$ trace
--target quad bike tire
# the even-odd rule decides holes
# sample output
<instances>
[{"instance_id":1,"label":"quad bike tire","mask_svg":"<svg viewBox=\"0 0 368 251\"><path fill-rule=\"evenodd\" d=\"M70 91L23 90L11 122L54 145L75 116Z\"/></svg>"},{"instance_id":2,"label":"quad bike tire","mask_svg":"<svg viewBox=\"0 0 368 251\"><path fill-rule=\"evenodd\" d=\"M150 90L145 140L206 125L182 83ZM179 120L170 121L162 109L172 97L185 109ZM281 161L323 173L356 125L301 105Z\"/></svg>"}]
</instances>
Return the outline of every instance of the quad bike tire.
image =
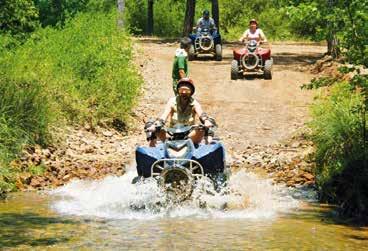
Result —
<instances>
[{"instance_id":1,"label":"quad bike tire","mask_svg":"<svg viewBox=\"0 0 368 251\"><path fill-rule=\"evenodd\" d=\"M191 61L195 59L195 52L194 47L192 44L189 49L188 56L188 60Z\"/></svg>"},{"instance_id":2,"label":"quad bike tire","mask_svg":"<svg viewBox=\"0 0 368 251\"><path fill-rule=\"evenodd\" d=\"M269 80L273 79L272 78L272 67L273 61L271 60L267 60L265 61L264 70L264 79Z\"/></svg>"},{"instance_id":3,"label":"quad bike tire","mask_svg":"<svg viewBox=\"0 0 368 251\"><path fill-rule=\"evenodd\" d=\"M231 79L233 80L237 80L239 75L239 65L237 60L232 60L231 65Z\"/></svg>"},{"instance_id":4,"label":"quad bike tire","mask_svg":"<svg viewBox=\"0 0 368 251\"><path fill-rule=\"evenodd\" d=\"M221 44L216 44L215 49L215 57L216 61L222 61L222 48Z\"/></svg>"}]
</instances>

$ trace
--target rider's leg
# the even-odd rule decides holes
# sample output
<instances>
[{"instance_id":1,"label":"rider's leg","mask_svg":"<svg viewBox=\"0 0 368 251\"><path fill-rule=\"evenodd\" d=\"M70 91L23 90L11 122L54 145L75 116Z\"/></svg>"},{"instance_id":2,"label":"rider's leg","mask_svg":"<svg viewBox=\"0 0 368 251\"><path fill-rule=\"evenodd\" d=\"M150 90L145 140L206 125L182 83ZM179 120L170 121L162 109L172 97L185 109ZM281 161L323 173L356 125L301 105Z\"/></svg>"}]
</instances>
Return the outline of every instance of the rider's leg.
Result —
<instances>
[{"instance_id":1,"label":"rider's leg","mask_svg":"<svg viewBox=\"0 0 368 251\"><path fill-rule=\"evenodd\" d=\"M166 132L165 130L161 130L158 132L156 132L156 137L155 139L151 139L149 142L149 146L152 147L156 147L157 143L157 139L158 139L162 142L164 142L166 139Z\"/></svg>"},{"instance_id":2,"label":"rider's leg","mask_svg":"<svg viewBox=\"0 0 368 251\"><path fill-rule=\"evenodd\" d=\"M204 136L205 133L203 129L196 129L192 131L189 135L189 136L194 144L199 144L203 140Z\"/></svg>"}]
</instances>

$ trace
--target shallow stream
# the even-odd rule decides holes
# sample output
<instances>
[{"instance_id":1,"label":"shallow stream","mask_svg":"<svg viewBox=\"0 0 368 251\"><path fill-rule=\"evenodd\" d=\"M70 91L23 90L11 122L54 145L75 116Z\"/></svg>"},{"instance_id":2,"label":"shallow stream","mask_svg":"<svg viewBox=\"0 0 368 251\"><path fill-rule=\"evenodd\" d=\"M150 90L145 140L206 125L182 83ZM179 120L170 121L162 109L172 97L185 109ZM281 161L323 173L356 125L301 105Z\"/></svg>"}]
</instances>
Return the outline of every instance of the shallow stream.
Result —
<instances>
[{"instance_id":1,"label":"shallow stream","mask_svg":"<svg viewBox=\"0 0 368 251\"><path fill-rule=\"evenodd\" d=\"M33 192L11 194L7 202L0 202L0 249L9 250L139 250L368 250L368 229L340 224L334 221L333 211L316 203L314 191L310 190L291 189L271 184L271 180L261 179L255 175L242 171L232 175L228 193L222 194L209 194L194 190L194 200L178 205L162 205L165 196L152 181L137 186L130 184L135 172L131 170L122 177L108 177L99 181L73 181L64 187L40 193Z\"/></svg>"}]
</instances>

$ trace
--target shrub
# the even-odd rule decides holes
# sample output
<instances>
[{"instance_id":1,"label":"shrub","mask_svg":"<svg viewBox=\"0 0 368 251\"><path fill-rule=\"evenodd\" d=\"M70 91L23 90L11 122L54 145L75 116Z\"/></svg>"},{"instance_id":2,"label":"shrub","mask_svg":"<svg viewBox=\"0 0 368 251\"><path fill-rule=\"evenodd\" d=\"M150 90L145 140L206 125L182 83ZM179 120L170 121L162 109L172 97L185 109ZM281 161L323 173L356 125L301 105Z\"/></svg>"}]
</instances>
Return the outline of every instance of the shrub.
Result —
<instances>
[{"instance_id":1,"label":"shrub","mask_svg":"<svg viewBox=\"0 0 368 251\"><path fill-rule=\"evenodd\" d=\"M341 206L344 214L354 216L366 215L368 211L368 169L367 162L368 150L366 147L366 139L364 137L364 130L368 129L365 122L368 118L367 114L363 113L364 108L364 96L359 89L352 90L351 84L347 82L340 82L331 87L329 95L321 95L318 100L312 107L312 111L313 119L310 125L313 131L313 139L316 145L316 162L317 166L316 173L316 179L322 200L337 203Z\"/></svg>"},{"instance_id":2,"label":"shrub","mask_svg":"<svg viewBox=\"0 0 368 251\"><path fill-rule=\"evenodd\" d=\"M115 120L123 121L127 119L139 90L141 79L132 63L132 44L127 34L117 30L115 14L97 13L80 13L66 23L62 30L50 27L41 29L33 33L25 43L10 51L3 50L0 60L0 164L9 167L1 168L0 179L1 184L13 183L12 170L7 163L17 155L24 145L37 143L44 144L48 142L48 129L54 125L61 125L65 123L78 124L90 123L94 125L98 123L110 123Z\"/></svg>"}]
</instances>

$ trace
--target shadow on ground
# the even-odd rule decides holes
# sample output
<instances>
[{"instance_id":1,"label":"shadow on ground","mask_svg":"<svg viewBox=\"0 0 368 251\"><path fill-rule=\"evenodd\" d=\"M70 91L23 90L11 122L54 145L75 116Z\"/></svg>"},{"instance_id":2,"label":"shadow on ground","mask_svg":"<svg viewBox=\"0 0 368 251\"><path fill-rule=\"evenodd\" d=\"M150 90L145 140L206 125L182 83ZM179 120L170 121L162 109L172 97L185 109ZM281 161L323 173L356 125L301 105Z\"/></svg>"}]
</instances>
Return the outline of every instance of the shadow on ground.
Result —
<instances>
[{"instance_id":1,"label":"shadow on ground","mask_svg":"<svg viewBox=\"0 0 368 251\"><path fill-rule=\"evenodd\" d=\"M35 247L40 246L47 246L56 244L62 242L66 242L70 239L65 236L60 236L60 235L52 237L36 238L40 236L39 230L42 230L46 232L47 227L54 224L76 224L76 222L69 220L62 219L54 217L46 217L31 213L5 213L0 215L0 247L5 248L16 248L17 246L24 245ZM36 230L37 232L37 237L32 237L32 232Z\"/></svg>"},{"instance_id":2,"label":"shadow on ground","mask_svg":"<svg viewBox=\"0 0 368 251\"><path fill-rule=\"evenodd\" d=\"M315 62L323 57L323 54L319 53L309 53L308 55L304 55L292 53L277 53L272 55L272 56L274 60L274 65L282 66L297 65L310 65L315 63Z\"/></svg>"}]
</instances>

